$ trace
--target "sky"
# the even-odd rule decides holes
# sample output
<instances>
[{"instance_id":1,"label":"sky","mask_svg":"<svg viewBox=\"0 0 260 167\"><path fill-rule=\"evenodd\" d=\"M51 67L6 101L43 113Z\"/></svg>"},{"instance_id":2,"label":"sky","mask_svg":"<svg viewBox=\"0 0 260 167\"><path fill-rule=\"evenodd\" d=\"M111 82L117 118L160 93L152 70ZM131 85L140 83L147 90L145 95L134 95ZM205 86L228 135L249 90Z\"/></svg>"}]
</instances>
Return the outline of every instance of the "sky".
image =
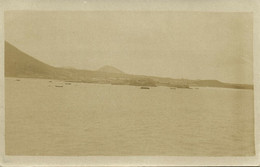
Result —
<instances>
[{"instance_id":1,"label":"sky","mask_svg":"<svg viewBox=\"0 0 260 167\"><path fill-rule=\"evenodd\" d=\"M96 70L105 65L110 65L130 74L136 74L176 78L195 79L214 79L225 82L253 84L253 15L250 13L224 13L202 12L142 11L26 11L7 11L4 16L5 20L5 40L31 56L50 65L58 67L71 67L81 69Z\"/></svg>"}]
</instances>

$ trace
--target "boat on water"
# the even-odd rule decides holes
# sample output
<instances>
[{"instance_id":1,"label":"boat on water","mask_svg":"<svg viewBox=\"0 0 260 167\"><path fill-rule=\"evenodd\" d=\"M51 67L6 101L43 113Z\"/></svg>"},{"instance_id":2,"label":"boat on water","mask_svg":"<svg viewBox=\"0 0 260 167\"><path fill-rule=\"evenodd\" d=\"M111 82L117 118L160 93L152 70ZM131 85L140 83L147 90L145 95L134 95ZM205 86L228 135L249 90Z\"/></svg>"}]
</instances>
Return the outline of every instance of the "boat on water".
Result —
<instances>
[{"instance_id":1,"label":"boat on water","mask_svg":"<svg viewBox=\"0 0 260 167\"><path fill-rule=\"evenodd\" d=\"M59 85L55 85L55 87L64 87L60 85Z\"/></svg>"},{"instance_id":2,"label":"boat on water","mask_svg":"<svg viewBox=\"0 0 260 167\"><path fill-rule=\"evenodd\" d=\"M148 87L142 86L141 89L151 89Z\"/></svg>"}]
</instances>

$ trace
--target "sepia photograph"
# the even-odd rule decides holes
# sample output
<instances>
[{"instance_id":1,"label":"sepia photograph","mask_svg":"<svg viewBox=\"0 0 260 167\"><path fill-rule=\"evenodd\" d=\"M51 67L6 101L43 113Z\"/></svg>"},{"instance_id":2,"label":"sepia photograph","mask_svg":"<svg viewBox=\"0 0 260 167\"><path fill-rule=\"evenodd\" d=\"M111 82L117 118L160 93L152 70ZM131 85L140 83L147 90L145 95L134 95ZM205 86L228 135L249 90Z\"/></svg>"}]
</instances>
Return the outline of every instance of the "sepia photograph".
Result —
<instances>
[{"instance_id":1,"label":"sepia photograph","mask_svg":"<svg viewBox=\"0 0 260 167\"><path fill-rule=\"evenodd\" d=\"M256 157L255 119L254 48L254 14L250 12L178 11L138 10L95 10L91 11L75 10L7 10L3 12L4 40L4 73L4 151L6 156L151 156L204 157Z\"/></svg>"},{"instance_id":2,"label":"sepia photograph","mask_svg":"<svg viewBox=\"0 0 260 167\"><path fill-rule=\"evenodd\" d=\"M5 13L5 68L6 140L6 155L125 155L212 156L247 156L254 155L254 129L252 51L252 13L211 13L189 12L50 12L13 11Z\"/></svg>"}]
</instances>

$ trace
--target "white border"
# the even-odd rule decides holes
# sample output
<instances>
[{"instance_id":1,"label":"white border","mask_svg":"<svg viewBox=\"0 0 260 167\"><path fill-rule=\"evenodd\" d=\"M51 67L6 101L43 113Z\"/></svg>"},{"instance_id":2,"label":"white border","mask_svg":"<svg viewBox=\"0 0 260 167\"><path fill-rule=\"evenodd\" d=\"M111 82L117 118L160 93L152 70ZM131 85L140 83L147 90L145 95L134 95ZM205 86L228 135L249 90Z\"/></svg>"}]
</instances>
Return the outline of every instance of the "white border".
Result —
<instances>
[{"instance_id":1,"label":"white border","mask_svg":"<svg viewBox=\"0 0 260 167\"><path fill-rule=\"evenodd\" d=\"M179 166L183 165L194 166L200 166L204 165L211 166L230 165L241 166L255 166L260 164L260 159L259 155L260 147L260 135L259 131L260 107L259 96L260 90L260 58L259 54L260 38L260 14L259 9L260 5L260 1L256 0L123 0L55 0L0 0L0 37L4 37L3 22L4 10L63 10L102 11L139 11L143 10L154 11L184 11L233 12L254 12L254 71L255 119L255 138L256 156L252 157L177 157L163 156L159 157L137 156L127 156L123 157L107 156L70 157L58 156L5 156L4 153L4 76L3 72L4 66L4 38L0 38L0 110L0 119L1 123L0 132L0 151L1 155L0 164L7 166L20 165L51 165L96 166Z\"/></svg>"}]
</instances>

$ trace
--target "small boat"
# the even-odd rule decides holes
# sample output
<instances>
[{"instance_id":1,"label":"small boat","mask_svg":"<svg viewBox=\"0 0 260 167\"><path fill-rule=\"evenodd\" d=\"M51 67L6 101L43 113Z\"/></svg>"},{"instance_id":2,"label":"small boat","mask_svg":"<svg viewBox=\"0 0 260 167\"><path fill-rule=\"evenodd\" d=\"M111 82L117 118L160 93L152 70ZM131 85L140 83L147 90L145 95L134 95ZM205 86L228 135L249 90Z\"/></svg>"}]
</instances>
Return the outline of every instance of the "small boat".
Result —
<instances>
[{"instance_id":1,"label":"small boat","mask_svg":"<svg viewBox=\"0 0 260 167\"><path fill-rule=\"evenodd\" d=\"M57 87L62 87L64 86L56 85L54 86Z\"/></svg>"},{"instance_id":2,"label":"small boat","mask_svg":"<svg viewBox=\"0 0 260 167\"><path fill-rule=\"evenodd\" d=\"M151 89L148 87L142 86L141 89Z\"/></svg>"},{"instance_id":3,"label":"small boat","mask_svg":"<svg viewBox=\"0 0 260 167\"><path fill-rule=\"evenodd\" d=\"M16 81L21 81L18 79L16 79Z\"/></svg>"}]
</instances>

